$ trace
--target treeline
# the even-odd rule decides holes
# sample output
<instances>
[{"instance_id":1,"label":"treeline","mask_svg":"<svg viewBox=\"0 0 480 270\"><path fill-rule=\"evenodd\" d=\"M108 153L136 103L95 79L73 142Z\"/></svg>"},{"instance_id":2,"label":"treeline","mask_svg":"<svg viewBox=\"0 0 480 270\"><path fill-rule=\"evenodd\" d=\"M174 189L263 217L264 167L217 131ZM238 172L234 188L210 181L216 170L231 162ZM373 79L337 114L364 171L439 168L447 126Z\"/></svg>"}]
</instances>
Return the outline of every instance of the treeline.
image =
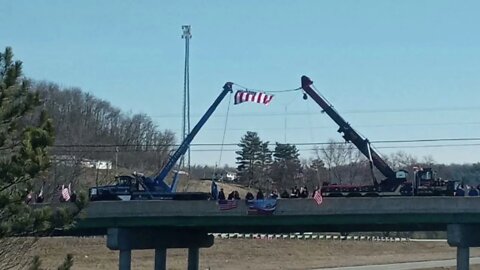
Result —
<instances>
[{"instance_id":1,"label":"treeline","mask_svg":"<svg viewBox=\"0 0 480 270\"><path fill-rule=\"evenodd\" d=\"M118 167L141 170L156 170L167 158L175 141L174 133L168 130L161 130L150 117L144 114L136 114L130 115L113 106L107 101L98 98L77 88L67 88L61 89L57 84L46 82L34 82L31 89L38 92L43 103L43 108L53 120L55 131L55 146L51 151L55 156L85 158L99 160L119 161ZM104 145L101 147L92 147L88 145Z\"/></svg>"},{"instance_id":2,"label":"treeline","mask_svg":"<svg viewBox=\"0 0 480 270\"><path fill-rule=\"evenodd\" d=\"M248 131L242 138L238 145L240 149L236 152L237 156L237 162L238 181L247 186L260 188L268 190L278 189L279 190L288 189L294 186L306 186L310 189L320 185L324 182L331 181L342 184L347 184L362 183L371 179L367 160L361 156L359 152L349 144L340 144L333 142L322 148L318 148L314 150L314 157L307 159L301 159L299 152L296 146L292 144L275 143L272 150L270 142L261 140L256 132Z\"/></svg>"},{"instance_id":3,"label":"treeline","mask_svg":"<svg viewBox=\"0 0 480 270\"><path fill-rule=\"evenodd\" d=\"M281 190L288 189L294 186L306 186L311 189L326 182L341 184L373 184L373 179L368 160L351 144L347 143L331 141L327 144L313 150L313 157L309 159L301 159L298 150L295 145L289 144L275 143L272 150L268 141L262 141L256 132L248 131L242 138L238 145L240 149L237 153L237 163L238 181L247 186L271 190L276 189ZM410 172L410 177L413 177L413 167L432 167L439 178L456 180L462 183L476 186L480 184L480 163L468 164L452 164L448 165L436 163L432 157L424 157L420 159L404 152L397 152L384 157L385 161L395 170L404 169ZM374 169L374 175L376 179L381 180L385 178L380 172Z\"/></svg>"}]
</instances>

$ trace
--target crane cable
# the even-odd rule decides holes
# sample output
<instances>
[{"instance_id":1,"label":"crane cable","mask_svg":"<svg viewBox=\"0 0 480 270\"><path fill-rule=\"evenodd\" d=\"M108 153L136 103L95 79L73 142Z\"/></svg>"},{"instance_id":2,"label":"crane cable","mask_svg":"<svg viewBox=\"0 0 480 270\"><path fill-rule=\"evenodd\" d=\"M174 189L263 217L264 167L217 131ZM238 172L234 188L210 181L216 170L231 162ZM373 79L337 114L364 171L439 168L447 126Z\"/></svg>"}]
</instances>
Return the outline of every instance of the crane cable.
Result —
<instances>
[{"instance_id":1,"label":"crane cable","mask_svg":"<svg viewBox=\"0 0 480 270\"><path fill-rule=\"evenodd\" d=\"M278 93L289 92L298 91L302 89L302 87L300 87L293 89L289 89L277 90L267 91L251 88L246 87L236 83L232 83L235 85L245 90L255 91L259 92L270 93Z\"/></svg>"},{"instance_id":2,"label":"crane cable","mask_svg":"<svg viewBox=\"0 0 480 270\"><path fill-rule=\"evenodd\" d=\"M224 143L226 135L227 126L228 122L229 111L231 106L231 102L232 98L231 99L232 94L230 91L230 97L227 99L229 100L228 103L226 115L224 125L222 140L221 146L218 163L219 167L221 164L222 157L223 151ZM215 166L214 168L213 177L211 178L215 178L215 175L217 166Z\"/></svg>"}]
</instances>

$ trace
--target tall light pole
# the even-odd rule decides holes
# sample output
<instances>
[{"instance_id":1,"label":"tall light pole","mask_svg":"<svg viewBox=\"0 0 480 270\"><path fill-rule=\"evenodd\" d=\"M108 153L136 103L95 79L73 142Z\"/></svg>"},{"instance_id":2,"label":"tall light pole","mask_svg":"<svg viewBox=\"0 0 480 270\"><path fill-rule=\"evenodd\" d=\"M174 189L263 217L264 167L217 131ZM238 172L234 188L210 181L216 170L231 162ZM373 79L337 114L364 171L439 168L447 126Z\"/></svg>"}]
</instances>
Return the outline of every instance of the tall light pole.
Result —
<instances>
[{"instance_id":1,"label":"tall light pole","mask_svg":"<svg viewBox=\"0 0 480 270\"><path fill-rule=\"evenodd\" d=\"M189 81L189 43L192 36L191 33L191 25L182 25L183 34L182 35L182 39L185 39L185 55L184 78L184 91L183 114L183 120L182 139L185 139L190 132L190 104ZM188 172L190 176L190 154L191 156L190 148L188 148L187 159Z\"/></svg>"}]
</instances>

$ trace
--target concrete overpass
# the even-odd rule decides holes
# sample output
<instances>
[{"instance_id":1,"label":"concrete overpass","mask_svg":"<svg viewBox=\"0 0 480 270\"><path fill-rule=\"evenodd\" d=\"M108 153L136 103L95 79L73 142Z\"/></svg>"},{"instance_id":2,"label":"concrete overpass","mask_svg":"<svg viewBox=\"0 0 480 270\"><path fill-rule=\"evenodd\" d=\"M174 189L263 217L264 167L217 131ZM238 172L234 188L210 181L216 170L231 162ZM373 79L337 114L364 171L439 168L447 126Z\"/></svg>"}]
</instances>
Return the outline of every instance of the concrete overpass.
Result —
<instances>
[{"instance_id":1,"label":"concrete overpass","mask_svg":"<svg viewBox=\"0 0 480 270\"><path fill-rule=\"evenodd\" d=\"M275 233L280 232L343 232L366 231L417 231L444 230L448 231L448 241L451 246L457 247L457 269L468 269L469 247L480 246L480 206L480 199L473 197L389 197L385 198L325 198L321 205L317 205L313 199L280 199L272 216L248 216L245 201L239 201L238 207L231 210L220 210L215 201L155 201L99 202L90 203L78 221L76 227L67 233L80 235L107 234L107 247L120 251L119 269L130 269L131 249L155 249L155 269L166 269L166 249L171 248L189 248L189 269L198 269L199 248L213 246L213 237L207 233L236 232L242 233L255 232Z\"/></svg>"}]
</instances>

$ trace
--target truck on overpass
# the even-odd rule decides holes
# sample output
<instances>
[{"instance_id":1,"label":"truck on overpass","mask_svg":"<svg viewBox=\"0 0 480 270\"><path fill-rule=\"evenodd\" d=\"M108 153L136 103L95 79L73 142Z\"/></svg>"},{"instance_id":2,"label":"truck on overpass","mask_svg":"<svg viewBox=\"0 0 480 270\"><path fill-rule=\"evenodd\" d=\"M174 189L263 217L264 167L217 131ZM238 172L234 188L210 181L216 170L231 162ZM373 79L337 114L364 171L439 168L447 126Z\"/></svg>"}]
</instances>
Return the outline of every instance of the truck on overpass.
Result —
<instances>
[{"instance_id":1,"label":"truck on overpass","mask_svg":"<svg viewBox=\"0 0 480 270\"><path fill-rule=\"evenodd\" d=\"M184 154L185 154L194 138L202 127L213 113L225 96L233 91L231 82L228 82L224 85L223 90L201 118L189 134L185 138L158 174L157 176L152 177L148 177L140 173L135 172L131 175L116 176L116 183L112 185L99 186L93 187L89 189L89 197L90 201L114 200L149 200L153 199L158 200L204 200L210 197L210 193L200 192L176 192L179 176L179 171L174 172L173 180L170 186L165 180L171 171Z\"/></svg>"},{"instance_id":2,"label":"truck on overpass","mask_svg":"<svg viewBox=\"0 0 480 270\"><path fill-rule=\"evenodd\" d=\"M370 168L373 184L369 185L341 185L326 183L321 188L322 195L336 197L349 196L353 197L366 196L372 197L377 196L451 196L455 195L456 185L456 181L442 179L437 177L431 168L424 168L414 172L413 181L408 181L408 171L404 170L394 171L388 164L372 146L368 139L359 134L348 122L344 120L331 104L314 89L313 82L308 76L302 76L301 81L301 86L304 92L304 99L308 99L307 95L311 97L334 122L339 126L338 131L347 142L351 142L369 161ZM379 182L376 178L373 170L374 166L385 178Z\"/></svg>"}]
</instances>

